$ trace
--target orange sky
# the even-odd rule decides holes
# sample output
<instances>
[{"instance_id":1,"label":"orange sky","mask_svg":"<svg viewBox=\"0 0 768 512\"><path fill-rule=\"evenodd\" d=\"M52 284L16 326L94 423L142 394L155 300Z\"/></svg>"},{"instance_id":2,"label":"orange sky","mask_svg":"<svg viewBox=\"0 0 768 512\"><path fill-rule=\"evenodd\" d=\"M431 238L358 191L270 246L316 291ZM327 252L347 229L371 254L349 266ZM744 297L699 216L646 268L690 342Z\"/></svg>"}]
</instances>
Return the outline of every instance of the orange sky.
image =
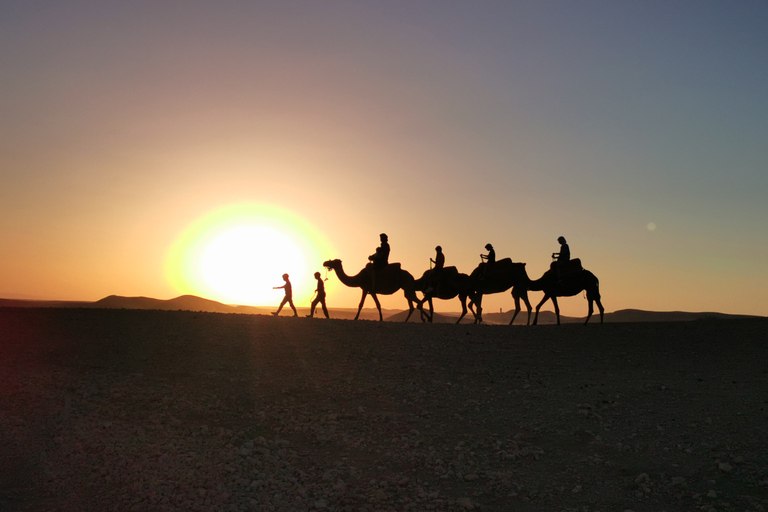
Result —
<instances>
[{"instance_id":1,"label":"orange sky","mask_svg":"<svg viewBox=\"0 0 768 512\"><path fill-rule=\"evenodd\" d=\"M13 6L0 17L0 53L3 121L0 136L1 297L96 300L111 294L170 298L189 291L167 277L168 255L189 227L220 209L242 204L288 212L317 250L316 271L324 258L341 258L350 273L362 267L384 231L390 236L392 258L417 277L428 268L436 244L442 244L448 263L469 274L489 241L499 256L525 262L532 278L546 270L560 234L568 238L572 253L600 278L605 308L704 311L766 315L768 272L761 256L768 252L766 192L768 188L768 125L767 6L759 4L649 2L630 6L605 2L475 6L434 2L351 5L333 2L237 3L186 2L182 5ZM284 268L260 268L258 303L278 304ZM329 307L356 307L360 292L343 287L331 273L327 284ZM580 297L561 300L562 314L584 316L587 302ZM310 275L294 276L297 295L306 303L315 286ZM509 293L485 298L486 311L512 308ZM401 294L383 301L384 307L405 308ZM437 310L459 310L458 302L436 302Z\"/></svg>"}]
</instances>

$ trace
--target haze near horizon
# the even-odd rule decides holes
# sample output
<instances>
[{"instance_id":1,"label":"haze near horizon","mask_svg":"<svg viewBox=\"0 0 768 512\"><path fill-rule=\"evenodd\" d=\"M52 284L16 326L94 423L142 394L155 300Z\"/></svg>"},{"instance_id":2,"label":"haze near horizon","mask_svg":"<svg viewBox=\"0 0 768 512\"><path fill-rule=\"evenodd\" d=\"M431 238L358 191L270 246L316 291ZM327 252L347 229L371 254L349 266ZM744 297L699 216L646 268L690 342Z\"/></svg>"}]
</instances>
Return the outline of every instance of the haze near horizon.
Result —
<instances>
[{"instance_id":1,"label":"haze near horizon","mask_svg":"<svg viewBox=\"0 0 768 512\"><path fill-rule=\"evenodd\" d=\"M441 244L448 264L470 274L490 242L499 257L525 262L531 279L545 272L562 234L573 252L599 279L606 310L707 311L766 316L768 272L761 257L768 252L766 192L768 188L768 31L768 4L759 2L503 2L204 2L181 3L107 2L96 4L25 3L0 5L0 105L4 120L0 134L0 236L0 297L95 301L112 294L166 299L188 293L231 304L278 306L283 272L291 274L296 306L308 306L323 260L341 258L348 273L359 272L386 232L396 261L418 279ZM361 291L345 287L331 271L326 282L329 308L357 307ZM507 293L485 296L485 311L510 310L513 300ZM562 315L584 317L586 302L579 297L560 300ZM403 294L381 297L384 308L405 309ZM458 301L437 301L436 311L457 311Z\"/></svg>"}]
</instances>

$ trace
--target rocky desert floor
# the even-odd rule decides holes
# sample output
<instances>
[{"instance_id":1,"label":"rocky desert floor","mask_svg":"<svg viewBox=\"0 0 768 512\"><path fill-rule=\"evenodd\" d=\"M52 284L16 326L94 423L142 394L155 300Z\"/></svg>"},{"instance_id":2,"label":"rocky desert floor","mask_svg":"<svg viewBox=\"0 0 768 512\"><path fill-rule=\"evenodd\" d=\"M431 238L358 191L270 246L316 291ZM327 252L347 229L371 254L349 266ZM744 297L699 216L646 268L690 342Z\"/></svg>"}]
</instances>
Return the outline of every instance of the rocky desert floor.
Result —
<instances>
[{"instance_id":1,"label":"rocky desert floor","mask_svg":"<svg viewBox=\"0 0 768 512\"><path fill-rule=\"evenodd\" d=\"M519 511L768 511L768 320L708 320L688 322L526 326L423 324L164 311L0 308L0 510L5 511Z\"/></svg>"}]
</instances>

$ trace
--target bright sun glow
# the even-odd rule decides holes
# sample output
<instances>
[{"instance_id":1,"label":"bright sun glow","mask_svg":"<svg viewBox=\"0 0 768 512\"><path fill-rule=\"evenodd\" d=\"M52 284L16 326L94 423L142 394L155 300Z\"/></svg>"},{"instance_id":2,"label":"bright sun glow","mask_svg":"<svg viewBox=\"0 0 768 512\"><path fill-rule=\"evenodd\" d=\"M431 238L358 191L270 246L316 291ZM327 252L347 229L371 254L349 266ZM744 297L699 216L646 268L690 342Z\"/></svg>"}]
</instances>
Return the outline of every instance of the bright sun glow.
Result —
<instances>
[{"instance_id":1,"label":"bright sun glow","mask_svg":"<svg viewBox=\"0 0 768 512\"><path fill-rule=\"evenodd\" d=\"M282 274L288 273L293 287L294 303L308 303L315 289L314 271L322 270L322 262L333 252L328 244L312 226L289 212L269 205L236 205L219 209L194 222L179 238L172 248L168 259L167 274L171 283L180 293L197 295L230 304L253 305L278 305L283 295L283 290L274 290L273 286L283 286Z\"/></svg>"}]
</instances>

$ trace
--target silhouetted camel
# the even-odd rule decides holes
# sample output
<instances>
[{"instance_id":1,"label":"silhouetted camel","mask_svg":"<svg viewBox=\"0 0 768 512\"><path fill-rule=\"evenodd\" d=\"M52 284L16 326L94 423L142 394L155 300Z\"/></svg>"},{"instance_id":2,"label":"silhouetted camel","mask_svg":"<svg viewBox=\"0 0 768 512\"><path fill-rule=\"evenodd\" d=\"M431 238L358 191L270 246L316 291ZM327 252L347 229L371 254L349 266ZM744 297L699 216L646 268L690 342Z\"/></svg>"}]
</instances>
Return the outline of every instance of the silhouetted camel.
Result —
<instances>
[{"instance_id":1,"label":"silhouetted camel","mask_svg":"<svg viewBox=\"0 0 768 512\"><path fill-rule=\"evenodd\" d=\"M375 280L375 290L373 290L374 282L372 265L367 266L354 276L349 276L344 272L341 260L336 259L323 262L324 267L335 271L337 276L343 284L349 287L362 288L362 297L354 320L358 319L368 293L372 296L378 310L381 322L383 317L377 294L391 295L401 289L403 290L409 306L409 312L405 321L407 322L414 310L414 301L420 311L423 319L423 309L421 303L416 295L415 280L410 273L400 268L400 263L388 264L385 268L376 271Z\"/></svg>"},{"instance_id":2,"label":"silhouetted camel","mask_svg":"<svg viewBox=\"0 0 768 512\"><path fill-rule=\"evenodd\" d=\"M583 325L588 323L593 313L593 302L597 304L600 314L601 325L603 321L604 311L599 290L599 282L596 276L589 271L583 269L575 272L561 275L559 279L552 270L548 271L538 280L529 282L528 289L532 291L544 291L544 297L536 307L536 314L532 324L536 325L540 308L547 300L551 299L554 305L558 325L560 325L559 307L557 297L575 296L585 290L588 302L588 315Z\"/></svg>"},{"instance_id":3,"label":"silhouetted camel","mask_svg":"<svg viewBox=\"0 0 768 512\"><path fill-rule=\"evenodd\" d=\"M434 310L433 305L433 298L448 300L458 297L462 306L462 313L457 322L459 324L467 312L467 297L473 292L472 281L469 275L461 273L454 267L446 267L436 274L434 270L425 271L421 278L415 281L416 290L423 293L424 297L421 303L427 301L429 305L429 310L428 321L432 323Z\"/></svg>"},{"instance_id":4,"label":"silhouetted camel","mask_svg":"<svg viewBox=\"0 0 768 512\"><path fill-rule=\"evenodd\" d=\"M530 321L531 306L527 295L529 279L525 271L525 263L513 263L509 257L498 261L486 270L485 263L481 263L470 275L473 292L469 295L470 301L469 307L475 315L476 323L482 323L482 299L483 295L503 292L513 287L513 297L515 298L516 310L512 320L520 310L519 302L522 297L528 308ZM477 310L472 309L475 305Z\"/></svg>"}]
</instances>

